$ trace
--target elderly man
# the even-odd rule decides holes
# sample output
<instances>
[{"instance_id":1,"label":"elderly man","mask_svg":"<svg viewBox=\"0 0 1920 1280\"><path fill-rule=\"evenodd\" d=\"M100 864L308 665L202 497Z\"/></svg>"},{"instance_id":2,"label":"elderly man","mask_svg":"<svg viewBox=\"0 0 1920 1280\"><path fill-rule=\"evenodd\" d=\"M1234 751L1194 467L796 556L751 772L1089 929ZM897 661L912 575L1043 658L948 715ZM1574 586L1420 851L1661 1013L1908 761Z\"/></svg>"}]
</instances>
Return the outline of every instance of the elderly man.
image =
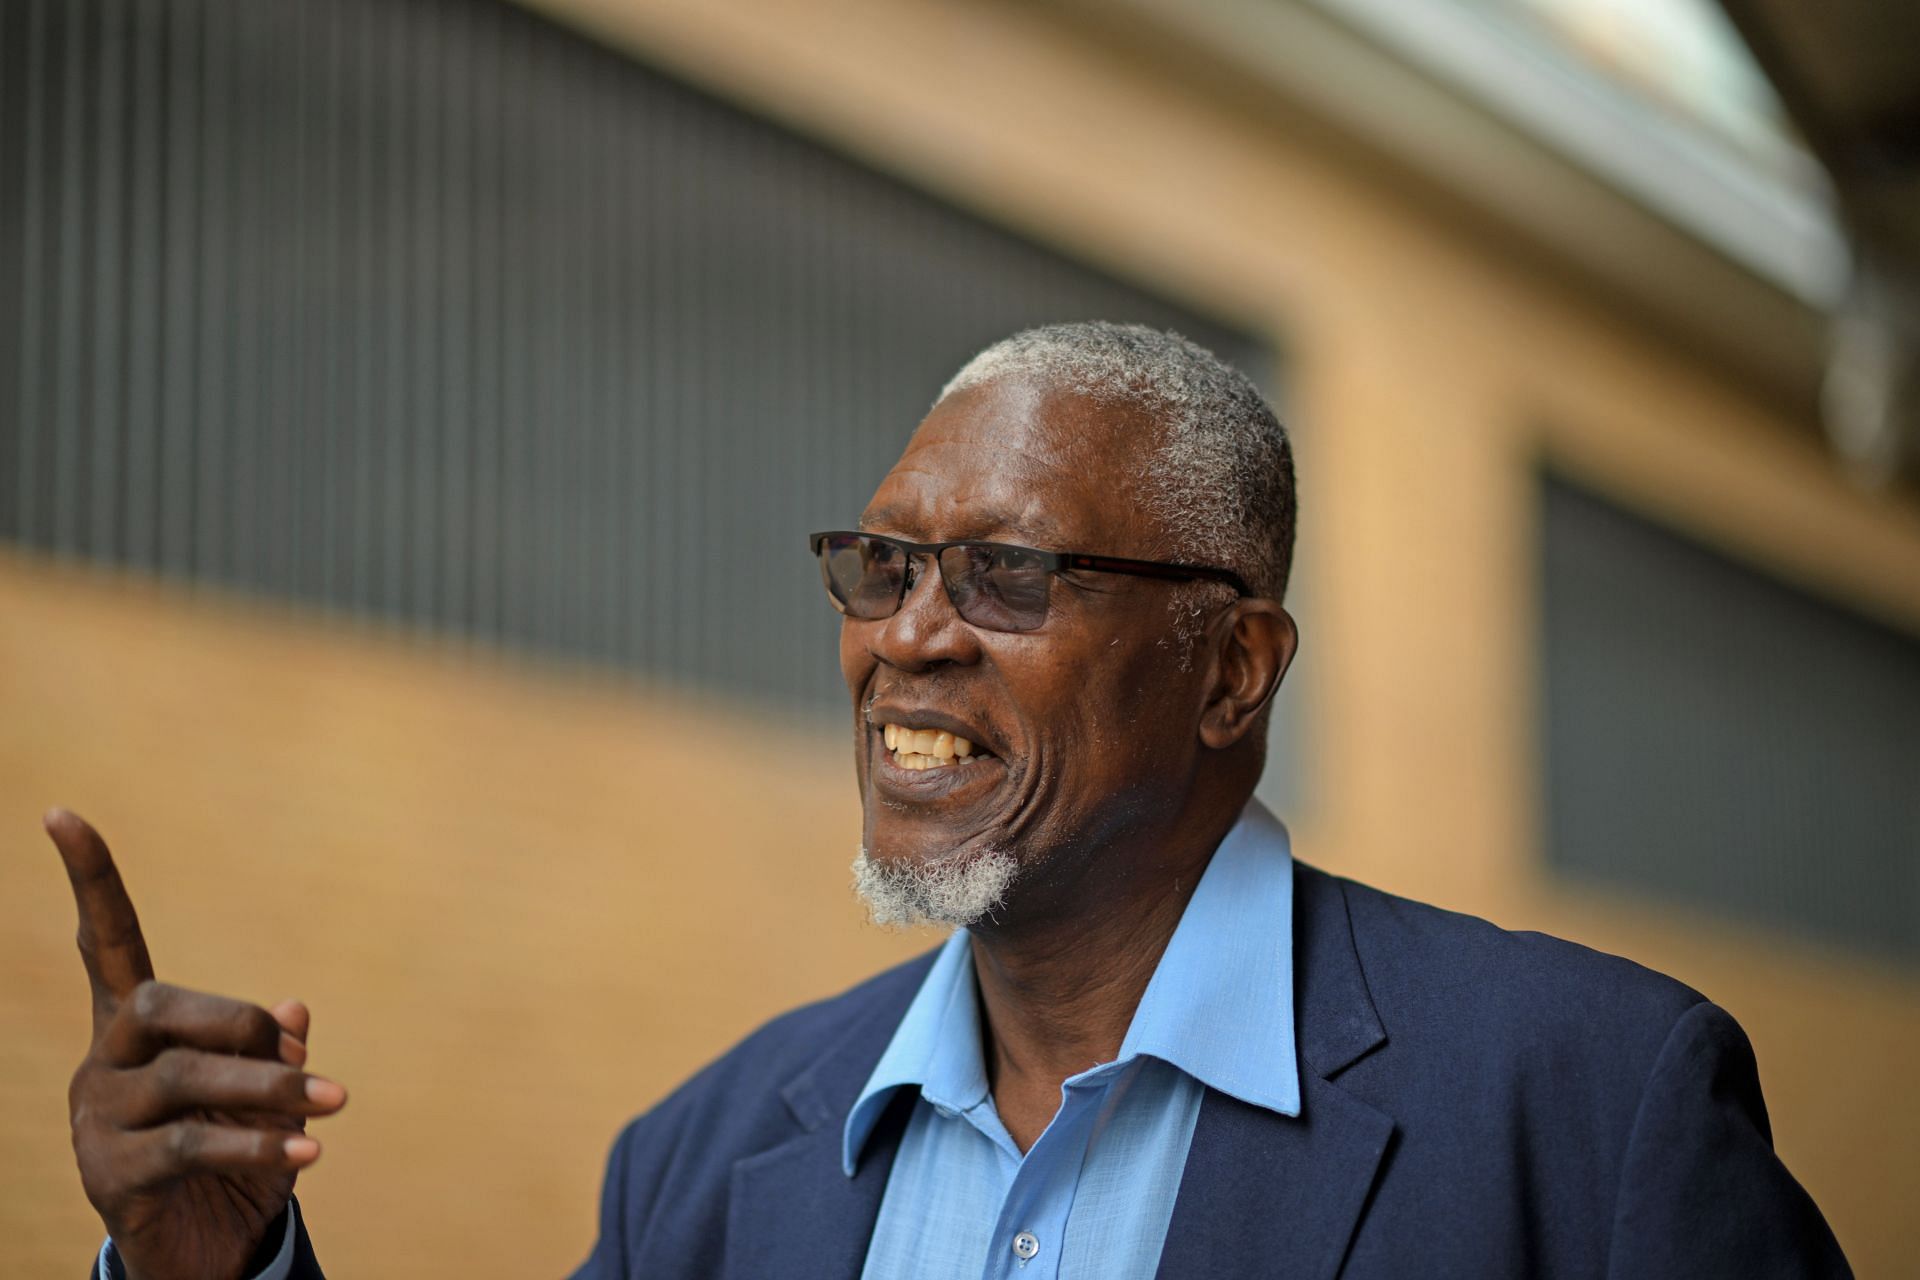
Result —
<instances>
[{"instance_id":1,"label":"elderly man","mask_svg":"<svg viewBox=\"0 0 1920 1280\"><path fill-rule=\"evenodd\" d=\"M1733 1019L1695 992L1625 961L1391 897L1293 862L1284 828L1250 797L1261 773L1270 700L1296 648L1295 624L1282 607L1295 527L1292 464L1285 433L1249 381L1188 341L1136 327L1081 323L1021 333L983 352L947 386L853 530L811 538L840 628L865 832L855 878L876 919L957 926L938 951L764 1027L625 1130L610 1158L598 1242L580 1277L938 1277L1361 1276L1750 1277L1848 1274L1821 1214L1774 1155L1751 1052ZM99 837L71 814L48 817L74 883L95 1003L95 1041L71 1092L82 1179L112 1238L97 1265L142 1278L319 1275L291 1188L319 1150L303 1123L345 1104L339 1085L301 1073L308 1014L292 1003L270 1011L154 983L132 910Z\"/></svg>"}]
</instances>

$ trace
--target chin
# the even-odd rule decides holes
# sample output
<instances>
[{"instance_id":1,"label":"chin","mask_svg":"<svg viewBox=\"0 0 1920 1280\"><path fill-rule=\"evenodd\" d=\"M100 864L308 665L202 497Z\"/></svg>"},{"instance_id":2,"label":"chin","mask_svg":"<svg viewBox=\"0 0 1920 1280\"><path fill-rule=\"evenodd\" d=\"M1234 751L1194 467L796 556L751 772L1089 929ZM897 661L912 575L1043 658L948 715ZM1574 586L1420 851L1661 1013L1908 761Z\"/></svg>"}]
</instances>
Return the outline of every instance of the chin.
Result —
<instances>
[{"instance_id":1,"label":"chin","mask_svg":"<svg viewBox=\"0 0 1920 1280\"><path fill-rule=\"evenodd\" d=\"M991 920L1001 912L1019 876L1020 864L1010 852L984 844L953 849L929 856L891 847L861 848L853 863L854 887L875 923L885 926L908 927L927 924L951 927L969 927Z\"/></svg>"}]
</instances>

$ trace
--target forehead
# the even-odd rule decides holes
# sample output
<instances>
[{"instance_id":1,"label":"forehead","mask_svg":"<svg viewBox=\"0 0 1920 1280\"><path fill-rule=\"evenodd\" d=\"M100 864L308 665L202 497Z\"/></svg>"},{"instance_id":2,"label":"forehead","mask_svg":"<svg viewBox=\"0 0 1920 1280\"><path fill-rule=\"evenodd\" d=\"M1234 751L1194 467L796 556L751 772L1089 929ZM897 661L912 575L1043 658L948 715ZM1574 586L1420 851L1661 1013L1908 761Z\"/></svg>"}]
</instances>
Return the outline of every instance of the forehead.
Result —
<instances>
[{"instance_id":1,"label":"forehead","mask_svg":"<svg viewBox=\"0 0 1920 1280\"><path fill-rule=\"evenodd\" d=\"M1103 551L1117 555L1149 548L1156 530L1137 502L1139 482L1159 430L1141 411L1017 379L999 379L955 392L930 411L878 488L862 519L862 527L923 541L976 538L1021 542L1049 549Z\"/></svg>"}]
</instances>

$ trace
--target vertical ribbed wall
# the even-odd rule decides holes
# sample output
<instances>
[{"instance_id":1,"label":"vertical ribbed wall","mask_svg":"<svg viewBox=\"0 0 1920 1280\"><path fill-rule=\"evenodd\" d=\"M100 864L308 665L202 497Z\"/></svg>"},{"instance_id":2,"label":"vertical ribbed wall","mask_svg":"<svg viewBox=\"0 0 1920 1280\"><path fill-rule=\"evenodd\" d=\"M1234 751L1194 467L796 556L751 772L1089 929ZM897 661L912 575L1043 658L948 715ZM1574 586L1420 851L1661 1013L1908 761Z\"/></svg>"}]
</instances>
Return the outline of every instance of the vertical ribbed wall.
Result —
<instances>
[{"instance_id":1,"label":"vertical ribbed wall","mask_svg":"<svg viewBox=\"0 0 1920 1280\"><path fill-rule=\"evenodd\" d=\"M1810 596L1669 532L1571 484L1549 477L1543 482L1543 723L1549 863L1563 872L1907 959L1920 958L1920 640Z\"/></svg>"},{"instance_id":2,"label":"vertical ribbed wall","mask_svg":"<svg viewBox=\"0 0 1920 1280\"><path fill-rule=\"evenodd\" d=\"M495 0L6 0L0 27L0 539L633 668L735 692L816 704L839 699L828 612L802 544L808 530L850 522L945 376L978 346L1027 323L1091 315L1172 325L1243 363L1264 363L1252 342L997 229Z\"/></svg>"}]
</instances>

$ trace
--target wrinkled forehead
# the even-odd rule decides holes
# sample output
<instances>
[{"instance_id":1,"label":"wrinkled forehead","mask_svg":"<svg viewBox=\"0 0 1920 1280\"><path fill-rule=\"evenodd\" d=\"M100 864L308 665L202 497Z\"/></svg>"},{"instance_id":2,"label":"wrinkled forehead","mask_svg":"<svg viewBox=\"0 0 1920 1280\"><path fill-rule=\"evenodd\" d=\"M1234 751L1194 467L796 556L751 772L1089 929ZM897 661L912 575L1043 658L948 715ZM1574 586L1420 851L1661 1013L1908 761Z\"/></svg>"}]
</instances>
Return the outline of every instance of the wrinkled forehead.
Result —
<instances>
[{"instance_id":1,"label":"wrinkled forehead","mask_svg":"<svg viewBox=\"0 0 1920 1280\"><path fill-rule=\"evenodd\" d=\"M1049 549L1147 555L1158 541L1158 526L1142 508L1139 496L1160 432L1155 421L1138 409L1010 377L956 391L929 412L876 492L862 519L862 528L922 541L976 538L1014 542Z\"/></svg>"}]
</instances>

